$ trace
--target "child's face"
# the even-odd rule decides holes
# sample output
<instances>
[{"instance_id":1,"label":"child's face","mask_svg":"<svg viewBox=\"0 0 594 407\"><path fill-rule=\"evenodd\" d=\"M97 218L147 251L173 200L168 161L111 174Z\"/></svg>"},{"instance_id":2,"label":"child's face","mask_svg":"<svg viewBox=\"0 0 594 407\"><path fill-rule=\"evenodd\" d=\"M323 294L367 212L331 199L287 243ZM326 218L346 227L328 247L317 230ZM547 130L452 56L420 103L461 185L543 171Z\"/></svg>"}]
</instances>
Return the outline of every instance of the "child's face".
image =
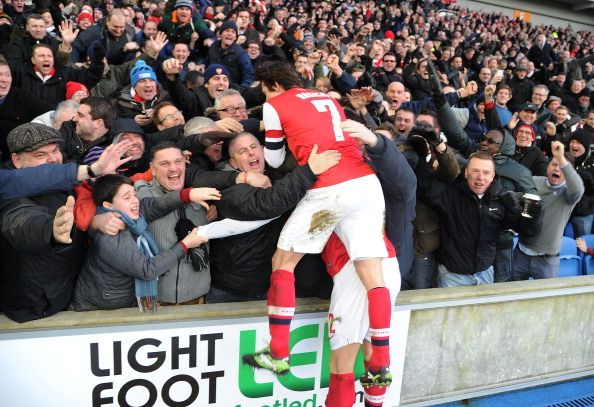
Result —
<instances>
[{"instance_id":1,"label":"child's face","mask_svg":"<svg viewBox=\"0 0 594 407\"><path fill-rule=\"evenodd\" d=\"M139 208L139 199L137 198L135 190L133 186L126 184L122 184L115 195L112 202L104 202L104 206L107 208L119 210L134 220L138 219L140 215Z\"/></svg>"}]
</instances>

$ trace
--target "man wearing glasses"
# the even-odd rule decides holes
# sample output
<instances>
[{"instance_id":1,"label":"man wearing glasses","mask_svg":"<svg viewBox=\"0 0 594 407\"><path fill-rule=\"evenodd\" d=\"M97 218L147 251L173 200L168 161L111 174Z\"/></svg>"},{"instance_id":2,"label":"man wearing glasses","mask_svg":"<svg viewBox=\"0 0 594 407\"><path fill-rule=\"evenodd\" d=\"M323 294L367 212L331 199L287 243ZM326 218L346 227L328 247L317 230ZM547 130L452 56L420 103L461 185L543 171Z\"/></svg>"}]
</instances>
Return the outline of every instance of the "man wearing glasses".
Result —
<instances>
[{"instance_id":1,"label":"man wearing glasses","mask_svg":"<svg viewBox=\"0 0 594 407\"><path fill-rule=\"evenodd\" d=\"M382 67L377 69L376 89L383 94L387 89L390 83L402 80L401 76L396 73L397 61L396 55L392 52L387 52L384 56L382 60Z\"/></svg>"},{"instance_id":2,"label":"man wearing glasses","mask_svg":"<svg viewBox=\"0 0 594 407\"><path fill-rule=\"evenodd\" d=\"M213 109L216 114L216 126L225 131L238 133L243 131L247 131L254 135L262 142L264 141L262 132L263 126L258 119L249 118L245 100L237 90L229 89L218 95L215 100Z\"/></svg>"}]
</instances>

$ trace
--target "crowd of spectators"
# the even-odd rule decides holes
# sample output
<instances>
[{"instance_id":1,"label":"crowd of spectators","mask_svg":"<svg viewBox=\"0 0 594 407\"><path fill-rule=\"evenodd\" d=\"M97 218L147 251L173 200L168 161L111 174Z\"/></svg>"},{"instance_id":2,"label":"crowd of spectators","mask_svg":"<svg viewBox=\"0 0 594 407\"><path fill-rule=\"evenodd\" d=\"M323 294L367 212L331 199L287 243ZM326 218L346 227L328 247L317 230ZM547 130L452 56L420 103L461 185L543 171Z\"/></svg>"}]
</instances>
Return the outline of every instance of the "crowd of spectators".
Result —
<instances>
[{"instance_id":1,"label":"crowd of spectators","mask_svg":"<svg viewBox=\"0 0 594 407\"><path fill-rule=\"evenodd\" d=\"M280 168L269 168L264 159L263 93L258 78L259 69L272 63L292 64L304 86L338 98L348 118L364 124L381 140L370 157L395 144L400 176L381 180L391 186L386 198L386 234L396 248L404 289L466 285L557 276L562 232L569 220L576 236L591 234L594 217L594 36L591 31L532 24L500 14L464 9L445 1L142 0L42 1L4 0L0 1L0 149L4 166L0 173L0 311L19 322L45 317L65 309L106 309L134 305L140 281L159 278L157 300L161 305L265 299L277 237L288 215L325 168L323 152L313 152L307 165L298 166L290 154ZM319 256L307 255L296 269L297 295L327 297L331 286ZM187 239L187 231L211 226L210 239ZM536 193L541 200L530 204L523 195ZM136 251L130 236L147 244ZM111 209L121 199L129 201L119 210ZM519 244L513 249L513 234L519 234Z\"/></svg>"}]
</instances>

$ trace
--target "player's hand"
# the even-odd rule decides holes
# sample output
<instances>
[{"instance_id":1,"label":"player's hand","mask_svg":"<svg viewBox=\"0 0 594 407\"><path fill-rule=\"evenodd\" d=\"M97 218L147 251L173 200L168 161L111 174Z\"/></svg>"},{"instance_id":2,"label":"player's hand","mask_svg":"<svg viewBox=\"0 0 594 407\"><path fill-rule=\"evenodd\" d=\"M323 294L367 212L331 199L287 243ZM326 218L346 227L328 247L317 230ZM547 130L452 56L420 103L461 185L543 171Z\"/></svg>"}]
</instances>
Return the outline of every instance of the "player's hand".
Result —
<instances>
[{"instance_id":1,"label":"player's hand","mask_svg":"<svg viewBox=\"0 0 594 407\"><path fill-rule=\"evenodd\" d=\"M508 125L507 125L509 129L514 129L517 125L520 120L518 112L515 112L512 116L512 117L508 123Z\"/></svg>"},{"instance_id":2,"label":"player's hand","mask_svg":"<svg viewBox=\"0 0 594 407\"><path fill-rule=\"evenodd\" d=\"M206 217L208 222L212 222L216 220L218 216L218 214L217 207L214 205L210 205L209 209L207 210Z\"/></svg>"},{"instance_id":3,"label":"player's hand","mask_svg":"<svg viewBox=\"0 0 594 407\"><path fill-rule=\"evenodd\" d=\"M311 152L308 160L308 164L310 168L315 175L319 175L324 172L338 164L341 158L341 154L336 150L328 150L318 154L318 145L316 144L313 148Z\"/></svg>"},{"instance_id":4,"label":"player's hand","mask_svg":"<svg viewBox=\"0 0 594 407\"><path fill-rule=\"evenodd\" d=\"M368 128L363 124L349 119L341 123L342 130L349 133L351 137L355 139L358 143L363 144L367 146L373 147L377 144L378 140L377 136Z\"/></svg>"},{"instance_id":5,"label":"player's hand","mask_svg":"<svg viewBox=\"0 0 594 407\"><path fill-rule=\"evenodd\" d=\"M165 60L162 65L163 72L168 75L172 75L179 74L182 70L182 66L180 62L174 58L170 58L170 59Z\"/></svg>"}]
</instances>

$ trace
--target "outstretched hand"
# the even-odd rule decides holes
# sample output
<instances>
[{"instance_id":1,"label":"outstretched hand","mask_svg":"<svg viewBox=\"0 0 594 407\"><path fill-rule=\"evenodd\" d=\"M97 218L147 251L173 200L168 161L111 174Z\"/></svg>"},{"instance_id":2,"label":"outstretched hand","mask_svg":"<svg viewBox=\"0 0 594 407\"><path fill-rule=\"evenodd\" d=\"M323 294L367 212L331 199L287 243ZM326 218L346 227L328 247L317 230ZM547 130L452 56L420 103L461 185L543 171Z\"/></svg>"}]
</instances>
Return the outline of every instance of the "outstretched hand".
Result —
<instances>
[{"instance_id":1,"label":"outstretched hand","mask_svg":"<svg viewBox=\"0 0 594 407\"><path fill-rule=\"evenodd\" d=\"M121 158L128 150L132 146L132 142L128 140L129 141L123 141L119 143L110 145L105 149L99 158L95 163L95 171L97 175L114 174L120 166L130 161L134 157L130 156L125 158Z\"/></svg>"},{"instance_id":2,"label":"outstretched hand","mask_svg":"<svg viewBox=\"0 0 594 407\"><path fill-rule=\"evenodd\" d=\"M65 204L58 209L54 218L53 225L53 236L56 241L63 244L68 244L72 243L71 234L72 228L74 224L74 210L75 200L73 196L69 196Z\"/></svg>"},{"instance_id":3,"label":"outstretched hand","mask_svg":"<svg viewBox=\"0 0 594 407\"><path fill-rule=\"evenodd\" d=\"M221 194L218 190L214 188L203 187L201 188L192 188L190 192L190 200L194 203L199 204L207 210L209 209L209 205L205 201L220 200L221 198Z\"/></svg>"},{"instance_id":4,"label":"outstretched hand","mask_svg":"<svg viewBox=\"0 0 594 407\"><path fill-rule=\"evenodd\" d=\"M349 133L351 137L355 139L358 143L366 145L372 147L376 145L378 141L377 136L368 128L364 124L348 119L341 123L342 130Z\"/></svg>"},{"instance_id":5,"label":"outstretched hand","mask_svg":"<svg viewBox=\"0 0 594 407\"><path fill-rule=\"evenodd\" d=\"M145 51L151 58L156 59L159 55L160 52L163 48L169 41L166 34L164 32L158 31L154 38L149 38L145 43Z\"/></svg>"},{"instance_id":6,"label":"outstretched hand","mask_svg":"<svg viewBox=\"0 0 594 407\"><path fill-rule=\"evenodd\" d=\"M62 41L65 45L69 45L73 43L77 37L79 33L79 29L74 30L74 23L68 20L65 20L60 23L59 30Z\"/></svg>"}]
</instances>

